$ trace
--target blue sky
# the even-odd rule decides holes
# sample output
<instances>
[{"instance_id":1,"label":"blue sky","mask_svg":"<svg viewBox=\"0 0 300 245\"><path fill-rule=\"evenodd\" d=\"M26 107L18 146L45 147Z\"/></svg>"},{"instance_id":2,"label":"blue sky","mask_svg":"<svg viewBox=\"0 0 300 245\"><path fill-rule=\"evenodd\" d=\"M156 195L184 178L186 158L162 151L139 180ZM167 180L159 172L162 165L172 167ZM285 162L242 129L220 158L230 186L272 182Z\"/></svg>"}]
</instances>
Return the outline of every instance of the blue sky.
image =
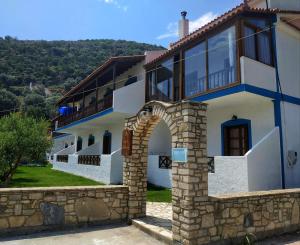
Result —
<instances>
[{"instance_id":1,"label":"blue sky","mask_svg":"<svg viewBox=\"0 0 300 245\"><path fill-rule=\"evenodd\" d=\"M177 40L176 25L182 10L188 11L188 18L191 22L191 28L194 29L220 14L239 4L243 0L0 0L0 36L10 35L19 39L28 39L35 40L39 39L50 40L67 40L90 39L97 39L106 38L131 40L167 46L171 42Z\"/></svg>"}]
</instances>

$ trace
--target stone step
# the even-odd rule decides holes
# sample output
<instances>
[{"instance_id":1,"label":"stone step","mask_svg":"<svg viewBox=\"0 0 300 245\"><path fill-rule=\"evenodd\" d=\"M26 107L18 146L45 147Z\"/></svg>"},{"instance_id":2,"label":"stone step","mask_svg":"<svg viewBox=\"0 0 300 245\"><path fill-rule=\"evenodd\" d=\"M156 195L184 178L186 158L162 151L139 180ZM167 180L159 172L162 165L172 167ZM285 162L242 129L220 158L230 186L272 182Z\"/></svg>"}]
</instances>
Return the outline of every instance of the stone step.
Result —
<instances>
[{"instance_id":1,"label":"stone step","mask_svg":"<svg viewBox=\"0 0 300 245\"><path fill-rule=\"evenodd\" d=\"M153 237L158 240L166 244L172 245L173 244L172 237L172 231L164 227L158 226L154 224L145 217L145 218L136 219L132 219L132 225L133 225L139 229Z\"/></svg>"}]
</instances>

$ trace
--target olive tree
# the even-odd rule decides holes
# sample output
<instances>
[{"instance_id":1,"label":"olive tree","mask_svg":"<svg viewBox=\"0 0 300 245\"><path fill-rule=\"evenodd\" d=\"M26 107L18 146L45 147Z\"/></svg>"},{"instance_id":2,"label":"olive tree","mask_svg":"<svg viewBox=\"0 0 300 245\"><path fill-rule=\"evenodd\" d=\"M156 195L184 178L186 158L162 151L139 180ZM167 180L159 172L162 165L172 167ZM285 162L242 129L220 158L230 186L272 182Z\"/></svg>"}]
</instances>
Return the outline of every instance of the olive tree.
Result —
<instances>
[{"instance_id":1,"label":"olive tree","mask_svg":"<svg viewBox=\"0 0 300 245\"><path fill-rule=\"evenodd\" d=\"M7 186L15 173L21 161L25 159L29 161L38 161L45 158L46 152L51 147L51 141L49 136L48 138L48 122L43 120L39 120L16 113L0 118L0 182L2 186Z\"/></svg>"}]
</instances>

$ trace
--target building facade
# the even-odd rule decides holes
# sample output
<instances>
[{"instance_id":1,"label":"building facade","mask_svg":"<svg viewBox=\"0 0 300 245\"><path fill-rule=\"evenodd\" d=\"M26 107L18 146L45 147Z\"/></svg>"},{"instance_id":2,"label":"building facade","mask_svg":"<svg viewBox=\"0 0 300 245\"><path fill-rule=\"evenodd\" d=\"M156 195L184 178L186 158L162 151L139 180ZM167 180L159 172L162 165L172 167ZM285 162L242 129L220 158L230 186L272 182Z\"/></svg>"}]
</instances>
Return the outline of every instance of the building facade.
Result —
<instances>
[{"instance_id":1,"label":"building facade","mask_svg":"<svg viewBox=\"0 0 300 245\"><path fill-rule=\"evenodd\" d=\"M184 100L199 101L207 104L207 142L209 177L209 194L275 189L300 186L300 42L300 3L296 0L283 1L277 0L267 1L247 1L229 11L192 33L182 37L179 41L172 44L168 50L144 57L132 64L133 57L120 61L119 67L130 65L130 69L122 69L117 73L114 63L110 61L96 72L95 84L92 75L60 101L60 106L65 104L77 110L70 116L65 116L57 120L57 131L74 135L76 143L54 154L54 168L79 174L108 183L117 183L121 182L122 166L122 157L120 153L122 134L125 118L136 114L145 103L154 100L169 102L176 102ZM149 142L148 171L148 181L159 186L171 187L171 135L166 125L162 121L155 128ZM79 108L89 108L90 101L98 101L106 96L103 89L92 90L99 85L105 85L105 81L110 81L112 96L109 106L80 118L76 117L80 112ZM141 77L131 84L115 85L116 81L133 76L141 73ZM97 159L97 166L82 164L83 159ZM67 161L61 155L68 155L68 165L58 161L57 157ZM181 28L187 27L186 13L184 13ZM104 170L105 163L110 161L110 167ZM110 151L103 150L109 148L106 142L111 142ZM112 75L105 73L105 69L110 70ZM184 29L180 33L187 33Z\"/></svg>"}]
</instances>

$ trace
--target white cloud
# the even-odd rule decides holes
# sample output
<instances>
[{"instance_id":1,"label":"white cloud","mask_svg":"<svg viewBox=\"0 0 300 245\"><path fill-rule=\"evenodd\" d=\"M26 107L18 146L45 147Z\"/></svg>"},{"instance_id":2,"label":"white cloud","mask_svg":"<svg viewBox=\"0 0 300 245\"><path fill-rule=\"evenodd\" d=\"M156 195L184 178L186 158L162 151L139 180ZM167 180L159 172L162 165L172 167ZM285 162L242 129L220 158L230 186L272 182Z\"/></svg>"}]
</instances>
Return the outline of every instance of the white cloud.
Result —
<instances>
[{"instance_id":1,"label":"white cloud","mask_svg":"<svg viewBox=\"0 0 300 245\"><path fill-rule=\"evenodd\" d=\"M190 28L190 33L205 25L206 24L217 17L217 14L215 14L212 12L208 12L206 13L195 20L191 21L190 20L189 30ZM178 37L178 22L172 22L168 24L166 33L162 34L157 37L158 40L169 38ZM111 0L107 0L109 1Z\"/></svg>"},{"instance_id":2,"label":"white cloud","mask_svg":"<svg viewBox=\"0 0 300 245\"><path fill-rule=\"evenodd\" d=\"M121 4L119 0L99 0L97 1L103 2L107 4L110 4L118 8L119 9L123 10L125 13L128 9L128 6Z\"/></svg>"}]
</instances>

